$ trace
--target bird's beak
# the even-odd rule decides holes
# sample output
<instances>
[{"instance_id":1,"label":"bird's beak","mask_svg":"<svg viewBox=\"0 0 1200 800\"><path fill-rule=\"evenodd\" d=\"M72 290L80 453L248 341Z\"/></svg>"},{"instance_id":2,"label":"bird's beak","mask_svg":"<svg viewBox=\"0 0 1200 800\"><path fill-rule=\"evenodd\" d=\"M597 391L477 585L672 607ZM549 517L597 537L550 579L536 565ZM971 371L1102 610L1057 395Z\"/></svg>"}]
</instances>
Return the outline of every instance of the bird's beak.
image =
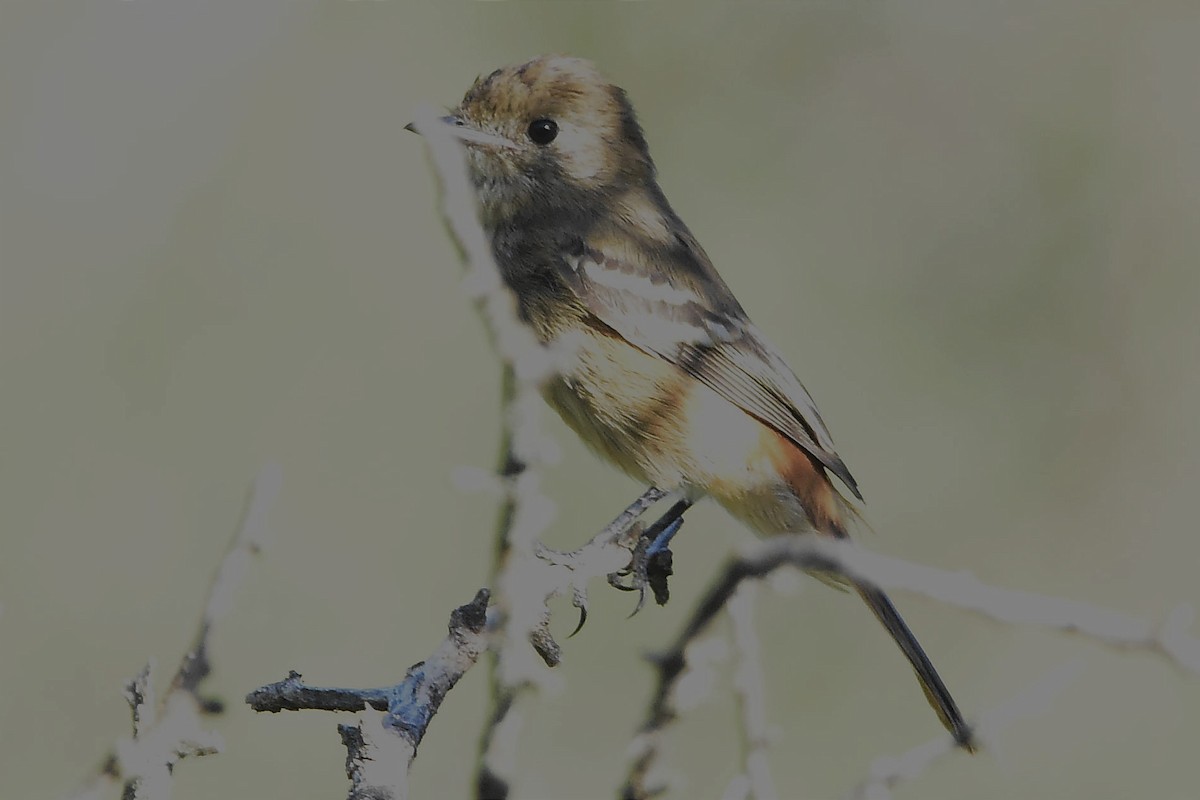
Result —
<instances>
[{"instance_id":1,"label":"bird's beak","mask_svg":"<svg viewBox=\"0 0 1200 800\"><path fill-rule=\"evenodd\" d=\"M464 122L460 118L453 115L439 117L437 121L449 126L463 126ZM420 134L416 122L410 122L404 126L404 130Z\"/></svg>"},{"instance_id":2,"label":"bird's beak","mask_svg":"<svg viewBox=\"0 0 1200 800\"><path fill-rule=\"evenodd\" d=\"M454 115L449 115L438 118L438 122L443 126L437 133L449 136L465 143L479 144L506 149L515 149L516 145L506 138L493 134L478 130L467 125L462 118ZM417 123L413 122L404 126L405 130L423 135L423 131L419 129Z\"/></svg>"}]
</instances>

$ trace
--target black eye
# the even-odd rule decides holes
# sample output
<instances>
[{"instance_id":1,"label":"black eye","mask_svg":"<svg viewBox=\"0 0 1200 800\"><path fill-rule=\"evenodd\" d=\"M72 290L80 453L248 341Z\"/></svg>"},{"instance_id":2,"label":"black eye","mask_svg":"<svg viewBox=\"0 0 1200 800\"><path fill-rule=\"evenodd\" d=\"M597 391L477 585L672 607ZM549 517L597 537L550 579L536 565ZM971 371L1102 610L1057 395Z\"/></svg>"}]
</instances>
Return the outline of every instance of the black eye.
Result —
<instances>
[{"instance_id":1,"label":"black eye","mask_svg":"<svg viewBox=\"0 0 1200 800\"><path fill-rule=\"evenodd\" d=\"M530 124L527 132L530 139L535 143L539 145L546 145L552 142L556 137L558 133L558 126L553 120L542 118L534 121Z\"/></svg>"}]
</instances>

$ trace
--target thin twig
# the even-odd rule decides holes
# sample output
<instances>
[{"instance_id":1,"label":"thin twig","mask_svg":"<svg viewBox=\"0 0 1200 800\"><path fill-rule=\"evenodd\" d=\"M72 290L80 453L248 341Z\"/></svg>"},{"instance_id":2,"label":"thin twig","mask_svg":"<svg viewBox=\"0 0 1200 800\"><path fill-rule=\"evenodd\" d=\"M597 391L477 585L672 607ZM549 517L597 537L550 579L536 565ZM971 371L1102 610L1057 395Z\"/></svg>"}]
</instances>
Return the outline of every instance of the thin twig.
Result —
<instances>
[{"instance_id":1,"label":"thin twig","mask_svg":"<svg viewBox=\"0 0 1200 800\"><path fill-rule=\"evenodd\" d=\"M1179 668L1200 675L1200 640L1188 633L1195 616L1190 606L1180 604L1160 624L1082 601L990 586L967 572L944 570L863 550L846 541L813 536L776 537L748 550L730 570L752 577L765 574L786 563L806 570L837 574L859 583L921 595L936 601L1006 623L1045 627L1088 638L1115 649L1142 651L1162 656Z\"/></svg>"},{"instance_id":2,"label":"thin twig","mask_svg":"<svg viewBox=\"0 0 1200 800\"><path fill-rule=\"evenodd\" d=\"M761 647L755 627L754 610L758 585L744 581L731 598L727 606L736 661L733 679L734 694L738 705L743 764L743 773L748 800L774 800L778 797L767 761L769 741L765 694L765 681L761 660Z\"/></svg>"},{"instance_id":3,"label":"thin twig","mask_svg":"<svg viewBox=\"0 0 1200 800\"><path fill-rule=\"evenodd\" d=\"M233 596L247 575L250 560L263 549L269 530L265 523L266 514L275 503L283 481L278 465L268 465L258 474L251 489L239 526L212 580L192 645L182 658L166 693L157 701L153 689L154 661L150 661L125 687L125 695L131 707L133 731L131 738L120 741L82 788L72 796L73 800L92 800L106 796L118 785L123 786L122 796L127 799L165 800L170 796L174 766L184 757L218 753L222 746L219 736L204 729L203 716L222 712L223 706L218 700L200 695L200 685L212 670L209 654L212 628L231 609Z\"/></svg>"},{"instance_id":4,"label":"thin twig","mask_svg":"<svg viewBox=\"0 0 1200 800\"><path fill-rule=\"evenodd\" d=\"M664 728L677 717L674 691L689 667L688 649L745 580L760 578L785 565L807 571L841 576L860 584L914 593L1009 624L1036 625L1083 636L1116 649L1142 651L1162 657L1192 674L1200 674L1200 641L1188 632L1194 617L1189 606L1175 608L1160 626L1121 612L1079 601L991 586L966 573L946 571L862 550L849 542L813 535L781 536L757 542L726 564L697 605L671 647L653 659L659 673L648 714L631 747L631 765L621 795L629 800L645 800L663 790L647 778L655 769Z\"/></svg>"},{"instance_id":5,"label":"thin twig","mask_svg":"<svg viewBox=\"0 0 1200 800\"><path fill-rule=\"evenodd\" d=\"M338 730L347 753L346 762L346 773L351 782L348 800L403 800L408 797L408 775L414 753L409 744L385 727L386 714L378 712L367 712L362 714L357 725L339 725Z\"/></svg>"},{"instance_id":6,"label":"thin twig","mask_svg":"<svg viewBox=\"0 0 1200 800\"><path fill-rule=\"evenodd\" d=\"M558 650L548 632L547 599L567 592L584 609L586 579L618 570L629 564L633 547L608 546L626 533L601 535L582 550L557 557L538 541L553 517L553 503L540 492L540 470L553 450L537 422L542 409L540 384L555 375L572 348L570 340L544 347L518 316L516 300L504 282L493 257L488 237L478 220L476 197L467 172L461 144L447 134L434 109L421 109L415 127L425 138L442 189L443 216L465 259L466 283L503 366L500 473L506 490L494 538L496 557L493 574L495 639L494 656L490 661L491 704L481 739L475 796L489 800L507 797L515 766L511 748L498 734L513 738L520 719L512 714L521 694L529 688L547 685L552 679L545 665L556 663Z\"/></svg>"},{"instance_id":7,"label":"thin twig","mask_svg":"<svg viewBox=\"0 0 1200 800\"><path fill-rule=\"evenodd\" d=\"M427 659L409 668L404 679L396 685L379 689L326 688L306 686L297 672L291 672L285 680L256 689L246 697L246 702L256 711L304 710L361 711L368 708L387 713L381 715L365 714L358 725L341 725L339 730L347 752L347 773L351 781L350 800L392 798L400 800L408 796L408 772L430 724L446 695L475 663L486 647L488 590L479 591L471 602L458 608L451 614L447 636Z\"/></svg>"},{"instance_id":8,"label":"thin twig","mask_svg":"<svg viewBox=\"0 0 1200 800\"><path fill-rule=\"evenodd\" d=\"M550 448L537 422L540 411L539 383L554 372L553 358L518 317L515 298L504 284L478 217L475 195L469 180L461 144L446 134L437 112L429 108L418 109L415 127L425 138L442 191L443 217L462 253L466 272L465 282L503 365L501 408L502 422L500 468L505 491L494 537L496 558L493 567L497 644L489 661L490 705L481 739L476 779L477 797L506 798L512 778L511 758L505 757L496 731L504 728L511 735L519 718L510 716L520 694L528 687L545 684L549 677L525 644L533 637L545 640L545 597L535 598L521 580L535 558L534 545L553 517L553 504L541 493L539 468Z\"/></svg>"}]
</instances>

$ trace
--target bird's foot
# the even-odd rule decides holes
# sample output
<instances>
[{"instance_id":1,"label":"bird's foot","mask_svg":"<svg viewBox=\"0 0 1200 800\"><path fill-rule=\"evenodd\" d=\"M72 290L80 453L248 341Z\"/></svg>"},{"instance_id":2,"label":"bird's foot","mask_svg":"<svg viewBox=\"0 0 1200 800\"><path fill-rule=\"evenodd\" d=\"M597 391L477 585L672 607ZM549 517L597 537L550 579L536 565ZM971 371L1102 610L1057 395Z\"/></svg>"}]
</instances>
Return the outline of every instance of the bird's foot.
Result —
<instances>
[{"instance_id":1,"label":"bird's foot","mask_svg":"<svg viewBox=\"0 0 1200 800\"><path fill-rule=\"evenodd\" d=\"M668 577L673 574L673 555L668 544L682 526L683 520L681 514L669 514L642 532L635 547L630 565L626 569L609 575L608 582L612 586L623 591L637 591L639 595L638 603L630 616L634 616L644 607L648 588L653 594L657 604L664 605L669 599Z\"/></svg>"}]
</instances>

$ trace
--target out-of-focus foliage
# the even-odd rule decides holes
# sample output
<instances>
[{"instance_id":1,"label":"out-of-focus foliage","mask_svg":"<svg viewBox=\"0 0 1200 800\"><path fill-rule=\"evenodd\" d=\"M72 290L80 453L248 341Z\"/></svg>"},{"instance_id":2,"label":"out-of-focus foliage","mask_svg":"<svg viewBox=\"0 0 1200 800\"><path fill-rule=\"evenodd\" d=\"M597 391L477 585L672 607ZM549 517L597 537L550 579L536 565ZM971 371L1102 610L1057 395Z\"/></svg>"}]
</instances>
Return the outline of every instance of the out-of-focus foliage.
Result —
<instances>
[{"instance_id":1,"label":"out-of-focus foliage","mask_svg":"<svg viewBox=\"0 0 1200 800\"><path fill-rule=\"evenodd\" d=\"M634 97L665 188L757 321L782 347L814 394L869 502L870 546L1010 586L1087 599L1152 617L1197 596L1194 500L1200 473L1200 324L1200 147L1200 15L1190 3L438 3L266 0L240 4L101 0L85 3L4 3L0 21L0 797L50 797L66 792L128 724L118 687L152 654L169 665L188 642L208 578L236 521L244 487L265 459L278 459L286 475L274 543L214 643L215 687L231 704L217 722L229 752L179 767L176 797L336 796L345 789L334 718L317 714L256 717L238 703L245 691L297 668L316 683L389 684L442 637L446 615L486 581L493 501L453 490L454 467L491 464L496 447L496 366L458 283L458 264L435 216L434 190L419 140L401 130L417 102L454 103L477 73L548 50L592 57ZM1013 630L903 596L898 600L966 709L985 710L1065 659L1085 655L1092 666L1040 719L1012 729L996 754L953 760L902 793L915 799L1192 797L1200 687L1157 662L1030 630ZM829 798L858 781L874 756L902 751L940 732L898 654L857 603L805 581L801 591L761 603L777 783L788 797ZM694 511L678 544L672 605L626 620L629 598L596 589L589 627L565 645L564 692L527 708L520 797L610 797L650 686L640 655L668 639L716 563L745 534L712 508ZM553 544L579 543L631 499L638 489L595 462L548 419L564 445L563 464L547 482L560 507ZM465 796L464 756L482 719L483 672L468 674L432 725L414 772L415 797ZM732 706L724 692L676 728L669 762L684 780L679 797L715 796L735 770Z\"/></svg>"}]
</instances>

